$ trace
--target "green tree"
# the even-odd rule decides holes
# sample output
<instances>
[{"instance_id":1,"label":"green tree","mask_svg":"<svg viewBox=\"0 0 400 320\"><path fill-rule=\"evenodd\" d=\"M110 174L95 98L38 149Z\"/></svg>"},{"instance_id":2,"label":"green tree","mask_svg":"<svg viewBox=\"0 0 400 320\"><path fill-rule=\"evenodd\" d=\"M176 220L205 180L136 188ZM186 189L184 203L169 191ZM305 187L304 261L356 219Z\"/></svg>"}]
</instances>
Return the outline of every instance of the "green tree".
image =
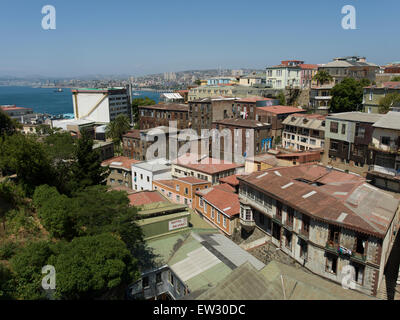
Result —
<instances>
[{"instance_id":1,"label":"green tree","mask_svg":"<svg viewBox=\"0 0 400 320\"><path fill-rule=\"evenodd\" d=\"M133 121L135 125L135 128L137 128L136 124L137 125L139 121L139 111L138 107L140 106L155 105L156 103L155 101L147 97L144 98L137 98L132 100L132 109Z\"/></svg>"},{"instance_id":2,"label":"green tree","mask_svg":"<svg viewBox=\"0 0 400 320\"><path fill-rule=\"evenodd\" d=\"M51 160L53 164L56 164L63 160L70 160L73 158L75 147L75 141L69 132L52 132L47 136L45 137L43 141L44 148Z\"/></svg>"},{"instance_id":3,"label":"green tree","mask_svg":"<svg viewBox=\"0 0 400 320\"><path fill-rule=\"evenodd\" d=\"M0 185L0 218L2 222L2 232L5 233L6 231L6 216L7 212L20 206L24 205L24 192L21 187L12 182L8 181L3 181ZM1 236L1 231L0 234Z\"/></svg>"},{"instance_id":4,"label":"green tree","mask_svg":"<svg viewBox=\"0 0 400 320\"><path fill-rule=\"evenodd\" d=\"M98 235L74 238L70 243L62 243L55 249L56 253L50 257L48 264L54 265L57 273L57 278L56 297L60 299L84 299L103 298L106 296L109 298L122 299L124 294L124 289L139 277L137 262L132 256L124 243L114 235L106 233ZM110 291L116 294L110 296Z\"/></svg>"},{"instance_id":5,"label":"green tree","mask_svg":"<svg viewBox=\"0 0 400 320\"><path fill-rule=\"evenodd\" d=\"M194 83L199 86L201 85L201 80L200 79L196 79Z\"/></svg>"},{"instance_id":6,"label":"green tree","mask_svg":"<svg viewBox=\"0 0 400 320\"><path fill-rule=\"evenodd\" d=\"M380 99L379 104L379 113L385 114L385 113L389 112L391 107L398 105L400 105L400 94L396 92L388 94L386 96Z\"/></svg>"},{"instance_id":7,"label":"green tree","mask_svg":"<svg viewBox=\"0 0 400 320\"><path fill-rule=\"evenodd\" d=\"M279 101L279 105L286 105L286 99L285 95L283 91L280 91L277 97L277 98Z\"/></svg>"},{"instance_id":8,"label":"green tree","mask_svg":"<svg viewBox=\"0 0 400 320\"><path fill-rule=\"evenodd\" d=\"M121 115L123 114L117 116L115 120L110 122L107 126L106 129L106 137L112 139L119 153L123 135L124 134L130 130L130 123L129 118L125 115Z\"/></svg>"},{"instance_id":9,"label":"green tree","mask_svg":"<svg viewBox=\"0 0 400 320\"><path fill-rule=\"evenodd\" d=\"M129 200L125 192L115 191L107 191L107 187L103 186L91 186L80 192L75 194L74 201L76 200L75 209L72 213L73 219L76 223L77 233L81 235L93 235L108 232L118 233L126 244L132 250L143 241L141 230L134 221L137 219L137 209L129 205Z\"/></svg>"},{"instance_id":10,"label":"green tree","mask_svg":"<svg viewBox=\"0 0 400 320\"><path fill-rule=\"evenodd\" d=\"M42 299L46 298L45 294L41 288L41 283L43 276L41 272L43 266L47 265L47 259L51 256L52 252L50 243L46 241L40 241L29 244L25 247L19 249L15 255L10 260L11 267L15 277L15 295L20 299L31 300Z\"/></svg>"},{"instance_id":11,"label":"green tree","mask_svg":"<svg viewBox=\"0 0 400 320\"><path fill-rule=\"evenodd\" d=\"M400 76L396 76L390 79L392 80L389 81L395 81L396 82L400 81Z\"/></svg>"},{"instance_id":12,"label":"green tree","mask_svg":"<svg viewBox=\"0 0 400 320\"><path fill-rule=\"evenodd\" d=\"M32 137L19 134L15 134L11 136L5 136L3 140L0 139L0 169L3 171L17 174L18 181L22 183L27 194L32 194L35 187L44 184L51 184L52 180L52 168L50 164L50 160L42 144L38 142Z\"/></svg>"},{"instance_id":13,"label":"green tree","mask_svg":"<svg viewBox=\"0 0 400 320\"><path fill-rule=\"evenodd\" d=\"M332 99L331 101L330 112L334 113L343 112L348 112L360 110L362 104L363 94L363 87L369 83L365 80L358 81L352 78L345 78L342 82L334 86L331 91Z\"/></svg>"},{"instance_id":14,"label":"green tree","mask_svg":"<svg viewBox=\"0 0 400 320\"><path fill-rule=\"evenodd\" d=\"M37 212L42 224L50 234L53 237L60 238L71 239L75 236L74 227L74 223L72 220L72 213L75 210L73 201L65 195L59 194L56 188L45 185L43 185L36 188L33 198L33 202L37 209Z\"/></svg>"},{"instance_id":15,"label":"green tree","mask_svg":"<svg viewBox=\"0 0 400 320\"><path fill-rule=\"evenodd\" d=\"M333 81L333 77L326 71L324 70L320 70L314 75L313 80L315 80L319 83L317 84L324 85L325 83L329 83Z\"/></svg>"},{"instance_id":16,"label":"green tree","mask_svg":"<svg viewBox=\"0 0 400 320\"><path fill-rule=\"evenodd\" d=\"M11 118L1 109L0 110L0 137L4 135L11 135L16 132L16 129L21 127L15 120Z\"/></svg>"},{"instance_id":17,"label":"green tree","mask_svg":"<svg viewBox=\"0 0 400 320\"><path fill-rule=\"evenodd\" d=\"M13 287L14 283L13 282L14 279L12 274L10 270L4 265L0 262L0 300L9 300L13 299Z\"/></svg>"},{"instance_id":18,"label":"green tree","mask_svg":"<svg viewBox=\"0 0 400 320\"><path fill-rule=\"evenodd\" d=\"M110 171L109 168L102 167L99 153L97 150L93 150L93 141L88 132L84 130L80 139L78 139L74 154L74 158L71 164L71 178L69 182L66 182L67 188L71 193L75 190L81 190L88 186L103 184L108 176Z\"/></svg>"}]
</instances>

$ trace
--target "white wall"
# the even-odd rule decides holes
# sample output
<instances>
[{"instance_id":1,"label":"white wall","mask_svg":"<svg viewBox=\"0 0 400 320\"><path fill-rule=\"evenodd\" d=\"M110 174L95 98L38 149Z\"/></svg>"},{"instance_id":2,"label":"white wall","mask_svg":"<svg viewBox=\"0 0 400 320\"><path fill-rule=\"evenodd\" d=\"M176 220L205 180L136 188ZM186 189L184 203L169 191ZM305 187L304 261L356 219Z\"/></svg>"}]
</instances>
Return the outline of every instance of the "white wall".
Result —
<instances>
[{"instance_id":1,"label":"white wall","mask_svg":"<svg viewBox=\"0 0 400 320\"><path fill-rule=\"evenodd\" d=\"M73 100L75 119L78 119L86 116L95 105L104 97L104 93L78 93L76 95L77 99L78 111L76 110L75 95L73 96ZM87 118L87 119L98 122L102 122L106 123L110 122L109 102L107 97L102 102Z\"/></svg>"}]
</instances>

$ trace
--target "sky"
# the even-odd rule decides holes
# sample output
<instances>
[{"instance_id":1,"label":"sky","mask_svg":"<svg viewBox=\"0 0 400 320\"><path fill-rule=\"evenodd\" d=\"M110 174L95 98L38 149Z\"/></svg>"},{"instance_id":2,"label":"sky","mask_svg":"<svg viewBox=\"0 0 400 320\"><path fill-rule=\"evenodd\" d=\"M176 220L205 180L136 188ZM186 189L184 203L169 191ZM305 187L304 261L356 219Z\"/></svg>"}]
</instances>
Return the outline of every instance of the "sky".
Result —
<instances>
[{"instance_id":1,"label":"sky","mask_svg":"<svg viewBox=\"0 0 400 320\"><path fill-rule=\"evenodd\" d=\"M160 1L111 0L0 0L0 77L6 75L16 76L39 75L55 77L71 77L98 74L125 74L135 76L174 71L226 68L233 69L248 68L261 69L287 59L298 59L310 63L326 63L338 56L359 55L366 56L367 60L381 65L400 60L399 18L400 0L281 0L277 1L263 0L164 0ZM46 4L56 8L56 30L42 30L42 8ZM342 8L347 4L356 8L356 30L346 30L342 28Z\"/></svg>"}]
</instances>

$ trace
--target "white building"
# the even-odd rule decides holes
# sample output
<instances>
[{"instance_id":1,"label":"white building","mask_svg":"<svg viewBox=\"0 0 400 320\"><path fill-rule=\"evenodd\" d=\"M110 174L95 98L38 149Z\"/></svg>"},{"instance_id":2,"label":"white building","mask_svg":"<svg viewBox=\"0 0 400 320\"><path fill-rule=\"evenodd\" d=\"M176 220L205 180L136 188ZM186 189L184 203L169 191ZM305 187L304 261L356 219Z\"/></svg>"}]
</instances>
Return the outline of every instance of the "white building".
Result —
<instances>
[{"instance_id":1,"label":"white building","mask_svg":"<svg viewBox=\"0 0 400 320\"><path fill-rule=\"evenodd\" d=\"M268 67L266 69L266 84L270 86L274 89L282 90L287 88L285 87L294 88L300 88L301 80L301 74L302 70L299 65L295 65L288 63L286 65L285 61L282 61L282 64L276 66Z\"/></svg>"},{"instance_id":2,"label":"white building","mask_svg":"<svg viewBox=\"0 0 400 320\"><path fill-rule=\"evenodd\" d=\"M129 88L119 87L117 88L102 88L104 89L88 88L78 89L72 90L74 113L75 119L84 119L94 121L97 123L108 123L114 120L118 115L123 114L127 115L131 120L131 92Z\"/></svg>"},{"instance_id":3,"label":"white building","mask_svg":"<svg viewBox=\"0 0 400 320\"><path fill-rule=\"evenodd\" d=\"M171 167L168 161L164 159L156 159L154 160L148 161L135 164L132 164L132 188L137 191L148 190L153 190L153 180L164 180L172 178L171 173Z\"/></svg>"},{"instance_id":4,"label":"white building","mask_svg":"<svg viewBox=\"0 0 400 320\"><path fill-rule=\"evenodd\" d=\"M301 151L317 149L323 149L325 141L325 122L326 116L317 114L294 114L289 116L281 123L285 126L282 135L282 143L285 148L294 151Z\"/></svg>"}]
</instances>

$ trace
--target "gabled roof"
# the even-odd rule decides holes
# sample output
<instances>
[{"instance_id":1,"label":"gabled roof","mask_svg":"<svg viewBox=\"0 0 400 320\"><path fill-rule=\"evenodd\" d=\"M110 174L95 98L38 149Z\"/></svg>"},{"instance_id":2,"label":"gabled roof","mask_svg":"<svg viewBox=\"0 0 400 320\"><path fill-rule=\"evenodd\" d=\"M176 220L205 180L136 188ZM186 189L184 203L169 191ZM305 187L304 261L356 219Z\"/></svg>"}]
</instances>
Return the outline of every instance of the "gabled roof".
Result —
<instances>
[{"instance_id":1,"label":"gabled roof","mask_svg":"<svg viewBox=\"0 0 400 320\"><path fill-rule=\"evenodd\" d=\"M214 186L216 187L200 190L195 193L201 196L206 201L211 204L224 214L230 217L240 214L240 205L238 195L221 186Z\"/></svg>"}]
</instances>

